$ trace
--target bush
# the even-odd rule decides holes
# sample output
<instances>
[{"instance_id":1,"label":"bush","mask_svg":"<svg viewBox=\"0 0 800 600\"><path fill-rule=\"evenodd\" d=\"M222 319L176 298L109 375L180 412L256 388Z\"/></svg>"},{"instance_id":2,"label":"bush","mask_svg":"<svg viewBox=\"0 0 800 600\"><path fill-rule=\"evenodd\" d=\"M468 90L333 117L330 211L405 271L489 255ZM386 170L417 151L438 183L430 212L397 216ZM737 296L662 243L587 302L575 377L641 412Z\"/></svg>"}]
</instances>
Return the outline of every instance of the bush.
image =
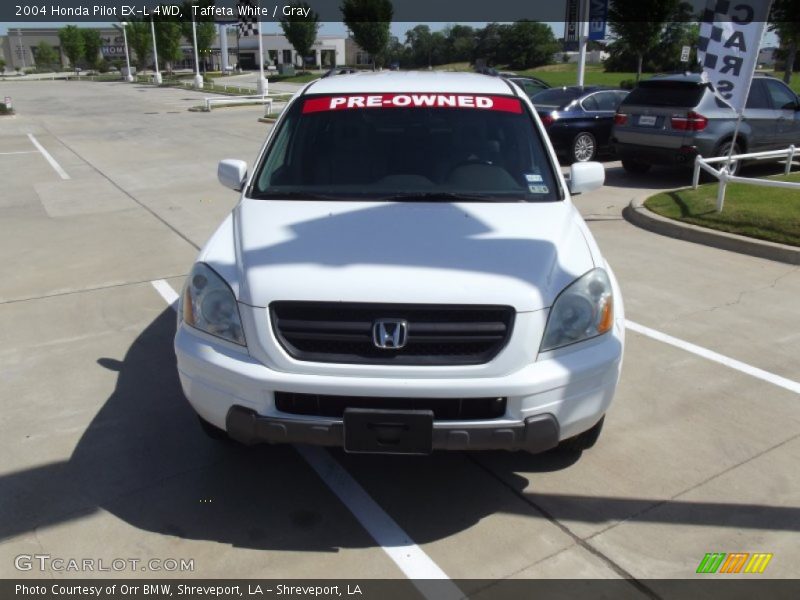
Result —
<instances>
[{"instance_id":1,"label":"bush","mask_svg":"<svg viewBox=\"0 0 800 600\"><path fill-rule=\"evenodd\" d=\"M110 65L108 61L104 60L99 63L98 67L98 71L103 74L109 72Z\"/></svg>"},{"instance_id":2,"label":"bush","mask_svg":"<svg viewBox=\"0 0 800 600\"><path fill-rule=\"evenodd\" d=\"M619 87L623 89L629 90L633 89L636 85L636 81L633 79L626 79L621 81L620 82Z\"/></svg>"}]
</instances>

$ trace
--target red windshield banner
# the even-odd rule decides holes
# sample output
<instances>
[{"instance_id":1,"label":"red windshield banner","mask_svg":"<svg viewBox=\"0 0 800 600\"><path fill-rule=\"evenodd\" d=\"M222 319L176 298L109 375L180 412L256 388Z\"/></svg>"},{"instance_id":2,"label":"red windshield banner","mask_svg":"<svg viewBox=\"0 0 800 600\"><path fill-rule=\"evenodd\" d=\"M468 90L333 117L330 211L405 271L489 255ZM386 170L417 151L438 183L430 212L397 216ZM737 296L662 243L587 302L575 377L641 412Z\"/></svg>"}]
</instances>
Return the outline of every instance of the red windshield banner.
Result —
<instances>
[{"instance_id":1,"label":"red windshield banner","mask_svg":"<svg viewBox=\"0 0 800 600\"><path fill-rule=\"evenodd\" d=\"M520 100L512 97L492 95L458 94L370 94L336 95L312 97L305 100L302 112L307 113L374 108L451 108L487 110L515 113L522 113L522 106Z\"/></svg>"}]
</instances>

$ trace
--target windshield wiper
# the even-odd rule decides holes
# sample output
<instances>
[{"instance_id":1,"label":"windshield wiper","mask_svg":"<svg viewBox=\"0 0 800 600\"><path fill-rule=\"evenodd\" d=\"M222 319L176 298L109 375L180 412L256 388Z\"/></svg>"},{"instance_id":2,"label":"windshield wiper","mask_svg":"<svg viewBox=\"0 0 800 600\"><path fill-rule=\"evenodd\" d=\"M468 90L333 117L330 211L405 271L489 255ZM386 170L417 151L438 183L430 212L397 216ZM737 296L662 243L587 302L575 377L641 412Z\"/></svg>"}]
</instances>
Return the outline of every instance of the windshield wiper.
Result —
<instances>
[{"instance_id":1,"label":"windshield wiper","mask_svg":"<svg viewBox=\"0 0 800 600\"><path fill-rule=\"evenodd\" d=\"M412 192L385 196L377 199L377 201L392 202L430 202L443 200L447 201L464 202L493 202L516 201L523 201L522 199L516 198L500 198L491 196L475 194L469 194L450 192Z\"/></svg>"},{"instance_id":2,"label":"windshield wiper","mask_svg":"<svg viewBox=\"0 0 800 600\"><path fill-rule=\"evenodd\" d=\"M300 191L271 191L267 192L257 192L250 198L255 199L293 200L343 200L343 197Z\"/></svg>"}]
</instances>

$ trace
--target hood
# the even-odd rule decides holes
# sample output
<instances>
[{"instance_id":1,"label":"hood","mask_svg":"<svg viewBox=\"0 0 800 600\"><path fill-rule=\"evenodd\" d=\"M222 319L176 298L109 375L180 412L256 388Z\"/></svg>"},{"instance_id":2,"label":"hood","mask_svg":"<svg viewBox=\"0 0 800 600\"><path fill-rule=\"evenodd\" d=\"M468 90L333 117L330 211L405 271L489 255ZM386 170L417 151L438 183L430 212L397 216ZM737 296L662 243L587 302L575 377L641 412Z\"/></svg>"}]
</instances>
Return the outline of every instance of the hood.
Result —
<instances>
[{"instance_id":1,"label":"hood","mask_svg":"<svg viewBox=\"0 0 800 600\"><path fill-rule=\"evenodd\" d=\"M396 203L250 200L244 199L234 212L234 243L237 256L239 301L261 308L276 300L511 305L518 311L534 311L550 306L558 293L573 280L593 267L590 251L577 223L580 217L570 202L528 203Z\"/></svg>"}]
</instances>

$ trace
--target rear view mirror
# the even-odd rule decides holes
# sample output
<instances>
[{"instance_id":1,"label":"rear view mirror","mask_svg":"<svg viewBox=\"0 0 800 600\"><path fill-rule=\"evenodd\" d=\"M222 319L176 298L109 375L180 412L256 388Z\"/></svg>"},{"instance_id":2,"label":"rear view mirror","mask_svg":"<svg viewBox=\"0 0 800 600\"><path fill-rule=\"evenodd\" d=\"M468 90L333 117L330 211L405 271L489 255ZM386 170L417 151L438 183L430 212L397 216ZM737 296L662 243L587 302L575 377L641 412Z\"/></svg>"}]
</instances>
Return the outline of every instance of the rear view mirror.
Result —
<instances>
[{"instance_id":1,"label":"rear view mirror","mask_svg":"<svg viewBox=\"0 0 800 600\"><path fill-rule=\"evenodd\" d=\"M233 159L226 159L221 161L218 166L218 180L224 186L237 191L241 191L245 183L247 176L247 164L245 161Z\"/></svg>"},{"instance_id":2,"label":"rear view mirror","mask_svg":"<svg viewBox=\"0 0 800 600\"><path fill-rule=\"evenodd\" d=\"M578 194L591 191L600 187L604 184L605 174L603 165L598 162L582 162L578 163L574 163L570 168L569 189L572 194Z\"/></svg>"}]
</instances>

